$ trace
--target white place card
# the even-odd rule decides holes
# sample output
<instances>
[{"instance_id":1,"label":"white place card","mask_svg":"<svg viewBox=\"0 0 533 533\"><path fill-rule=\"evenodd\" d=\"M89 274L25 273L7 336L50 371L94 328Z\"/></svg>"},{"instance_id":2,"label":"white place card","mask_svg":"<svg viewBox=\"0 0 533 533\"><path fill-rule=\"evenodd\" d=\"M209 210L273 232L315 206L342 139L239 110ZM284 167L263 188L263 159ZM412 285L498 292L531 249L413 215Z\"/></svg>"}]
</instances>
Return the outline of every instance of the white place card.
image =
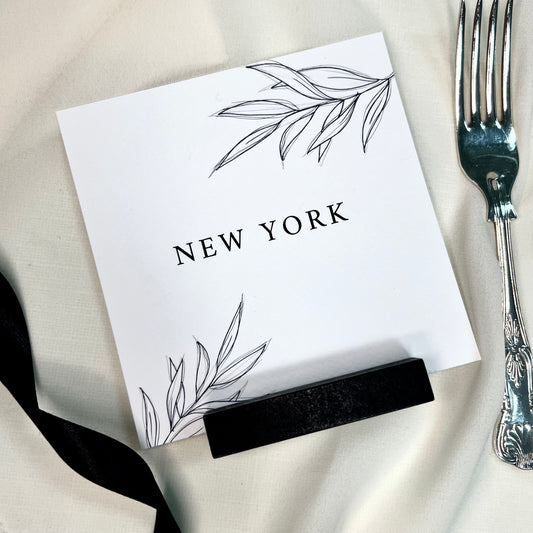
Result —
<instances>
[{"instance_id":1,"label":"white place card","mask_svg":"<svg viewBox=\"0 0 533 533\"><path fill-rule=\"evenodd\" d=\"M142 447L152 447L202 432L202 416L208 409L411 356L423 357L430 372L474 361L479 357L422 175L382 35L376 34L59 112L59 122L103 290Z\"/></svg>"}]
</instances>

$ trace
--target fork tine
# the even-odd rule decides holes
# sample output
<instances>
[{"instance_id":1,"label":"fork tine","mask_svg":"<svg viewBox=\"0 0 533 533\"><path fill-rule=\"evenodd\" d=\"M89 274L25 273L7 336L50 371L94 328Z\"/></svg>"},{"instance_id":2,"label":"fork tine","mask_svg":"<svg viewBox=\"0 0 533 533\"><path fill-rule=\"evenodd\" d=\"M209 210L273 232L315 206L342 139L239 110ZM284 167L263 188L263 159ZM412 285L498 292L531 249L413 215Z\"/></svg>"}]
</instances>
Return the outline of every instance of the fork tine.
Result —
<instances>
[{"instance_id":1,"label":"fork tine","mask_svg":"<svg viewBox=\"0 0 533 533\"><path fill-rule=\"evenodd\" d=\"M482 0L478 0L476 7L473 26L472 43L471 85L471 107L472 123L475 124L480 122L480 42L481 26L482 4Z\"/></svg>"},{"instance_id":2,"label":"fork tine","mask_svg":"<svg viewBox=\"0 0 533 533\"><path fill-rule=\"evenodd\" d=\"M494 121L496 117L495 100L495 95L494 91L495 83L495 68L496 40L496 28L497 20L498 0L494 0L491 9L489 21L489 28L487 42L487 57L486 80L486 101L487 121Z\"/></svg>"},{"instance_id":3,"label":"fork tine","mask_svg":"<svg viewBox=\"0 0 533 533\"><path fill-rule=\"evenodd\" d=\"M464 59L465 18L465 0L462 0L460 12L458 32L456 54L456 66L455 89L455 102L456 120L457 128L464 125L465 120L464 111Z\"/></svg>"},{"instance_id":4,"label":"fork tine","mask_svg":"<svg viewBox=\"0 0 533 533\"><path fill-rule=\"evenodd\" d=\"M505 123L510 123L511 119L511 99L510 76L511 48L511 34L512 14L513 0L508 0L506 8L504 27L503 52L502 57L502 91L503 113L503 118Z\"/></svg>"}]
</instances>

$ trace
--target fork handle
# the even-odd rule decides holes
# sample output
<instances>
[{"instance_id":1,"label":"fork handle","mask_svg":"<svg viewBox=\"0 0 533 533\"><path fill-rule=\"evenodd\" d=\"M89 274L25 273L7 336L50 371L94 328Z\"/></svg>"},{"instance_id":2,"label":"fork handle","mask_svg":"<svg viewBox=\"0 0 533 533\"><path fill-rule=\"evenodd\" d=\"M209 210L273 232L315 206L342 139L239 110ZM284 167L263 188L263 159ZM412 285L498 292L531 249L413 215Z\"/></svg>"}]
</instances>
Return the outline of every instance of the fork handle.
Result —
<instances>
[{"instance_id":1,"label":"fork handle","mask_svg":"<svg viewBox=\"0 0 533 533\"><path fill-rule=\"evenodd\" d=\"M511 215L504 204L498 203L495 207L494 221L499 260L503 279L503 320L505 344L505 389L502 407L494 432L493 443L496 454L504 461L526 470L533 470L533 370L531 352L521 313L516 284L511 239Z\"/></svg>"}]
</instances>

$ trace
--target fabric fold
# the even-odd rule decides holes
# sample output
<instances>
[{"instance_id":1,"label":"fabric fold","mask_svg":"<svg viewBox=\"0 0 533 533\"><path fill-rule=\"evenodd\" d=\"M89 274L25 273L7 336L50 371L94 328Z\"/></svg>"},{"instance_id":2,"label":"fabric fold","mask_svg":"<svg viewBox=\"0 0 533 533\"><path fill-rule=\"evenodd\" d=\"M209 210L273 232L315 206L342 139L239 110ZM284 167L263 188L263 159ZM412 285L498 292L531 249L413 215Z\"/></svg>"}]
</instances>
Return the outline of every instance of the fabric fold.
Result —
<instances>
[{"instance_id":1,"label":"fabric fold","mask_svg":"<svg viewBox=\"0 0 533 533\"><path fill-rule=\"evenodd\" d=\"M6 278L0 274L0 345L4 354L4 359L0 365L0 379L44 436L67 465L83 477L105 488L153 507L157 511L154 532L159 533L180 531L157 484L149 467L135 451L112 438L40 410L38 406L35 388L31 346L23 311L15 293Z\"/></svg>"}]
</instances>

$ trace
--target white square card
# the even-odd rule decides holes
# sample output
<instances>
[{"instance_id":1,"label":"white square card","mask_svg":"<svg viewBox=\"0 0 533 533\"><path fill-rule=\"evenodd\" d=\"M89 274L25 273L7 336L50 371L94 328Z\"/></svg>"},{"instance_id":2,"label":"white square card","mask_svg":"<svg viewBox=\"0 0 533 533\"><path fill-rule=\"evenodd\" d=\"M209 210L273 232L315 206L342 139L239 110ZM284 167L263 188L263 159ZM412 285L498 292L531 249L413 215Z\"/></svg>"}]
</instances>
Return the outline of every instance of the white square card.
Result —
<instances>
[{"instance_id":1,"label":"white square card","mask_svg":"<svg viewBox=\"0 0 533 533\"><path fill-rule=\"evenodd\" d=\"M202 416L207 409L412 356L423 357L430 372L473 361L479 357L421 172L382 35L376 34L59 112L58 117L105 298L142 447L151 447L202 432Z\"/></svg>"}]
</instances>

